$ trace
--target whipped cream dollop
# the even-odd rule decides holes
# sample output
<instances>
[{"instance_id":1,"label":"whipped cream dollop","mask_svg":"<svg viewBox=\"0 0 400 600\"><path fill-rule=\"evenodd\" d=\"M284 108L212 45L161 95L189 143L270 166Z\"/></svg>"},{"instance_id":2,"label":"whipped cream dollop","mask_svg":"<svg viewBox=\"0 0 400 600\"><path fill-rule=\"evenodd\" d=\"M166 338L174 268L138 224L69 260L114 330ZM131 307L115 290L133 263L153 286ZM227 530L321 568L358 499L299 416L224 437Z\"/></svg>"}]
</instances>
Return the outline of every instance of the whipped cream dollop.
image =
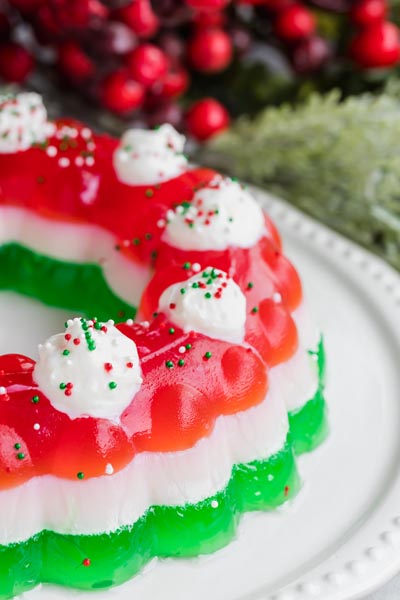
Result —
<instances>
[{"instance_id":1,"label":"whipped cream dollop","mask_svg":"<svg viewBox=\"0 0 400 600\"><path fill-rule=\"evenodd\" d=\"M231 246L243 248L249 248L258 242L265 232L264 218L262 209L250 193L239 183L229 178L216 177L208 186L197 191L190 202L184 202L172 210L168 211L165 230L162 239L171 246L185 250L224 250Z\"/></svg>"},{"instance_id":2,"label":"whipped cream dollop","mask_svg":"<svg viewBox=\"0 0 400 600\"><path fill-rule=\"evenodd\" d=\"M34 370L34 378L40 389L56 409L69 415L72 419L84 416L103 418L118 422L122 413L139 390L142 382L141 369L136 346L134 342L118 330L111 321L104 323L78 318L67 321L65 333L54 335L39 347L39 357Z\"/></svg>"},{"instance_id":3,"label":"whipped cream dollop","mask_svg":"<svg viewBox=\"0 0 400 600\"><path fill-rule=\"evenodd\" d=\"M154 130L129 129L122 136L119 147L114 151L113 164L119 180L129 185L147 185L160 183L178 176L187 170L188 162L183 153L185 137L177 132L171 125L165 124Z\"/></svg>"},{"instance_id":4,"label":"whipped cream dollop","mask_svg":"<svg viewBox=\"0 0 400 600\"><path fill-rule=\"evenodd\" d=\"M14 153L28 149L35 143L40 143L46 140L54 131L54 125L47 120L47 112L42 100L41 96L32 92L13 95L0 95L0 153Z\"/></svg>"},{"instance_id":5,"label":"whipped cream dollop","mask_svg":"<svg viewBox=\"0 0 400 600\"><path fill-rule=\"evenodd\" d=\"M160 298L158 310L167 315L170 320L186 332L191 331L199 332L211 337L235 343L240 343L244 341L246 314L246 302L245 297L238 285L222 271L211 267L207 267L187 280L173 285L164 290Z\"/></svg>"}]
</instances>

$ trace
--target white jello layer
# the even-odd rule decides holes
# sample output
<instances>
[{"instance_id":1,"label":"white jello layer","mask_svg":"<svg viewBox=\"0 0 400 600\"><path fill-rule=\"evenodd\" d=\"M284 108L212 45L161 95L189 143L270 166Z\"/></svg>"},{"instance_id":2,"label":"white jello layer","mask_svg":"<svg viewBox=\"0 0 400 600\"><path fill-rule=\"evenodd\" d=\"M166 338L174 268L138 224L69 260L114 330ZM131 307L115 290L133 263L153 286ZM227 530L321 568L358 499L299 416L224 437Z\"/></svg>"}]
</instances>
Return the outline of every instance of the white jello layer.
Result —
<instances>
[{"instance_id":1,"label":"white jello layer","mask_svg":"<svg viewBox=\"0 0 400 600\"><path fill-rule=\"evenodd\" d=\"M288 421L277 376L272 371L270 379L270 389L266 398L260 405L234 415L219 417L210 436L201 440L192 449L176 452L138 454L129 465L119 472L113 474L112 465L107 465L105 476L81 481L64 480L51 476L38 477L16 488L0 492L0 545L25 540L43 529L69 534L89 534L114 531L122 526L132 525L151 505L180 505L197 502L211 496L225 488L230 478L233 465L269 458L283 447L288 433Z\"/></svg>"}]
</instances>

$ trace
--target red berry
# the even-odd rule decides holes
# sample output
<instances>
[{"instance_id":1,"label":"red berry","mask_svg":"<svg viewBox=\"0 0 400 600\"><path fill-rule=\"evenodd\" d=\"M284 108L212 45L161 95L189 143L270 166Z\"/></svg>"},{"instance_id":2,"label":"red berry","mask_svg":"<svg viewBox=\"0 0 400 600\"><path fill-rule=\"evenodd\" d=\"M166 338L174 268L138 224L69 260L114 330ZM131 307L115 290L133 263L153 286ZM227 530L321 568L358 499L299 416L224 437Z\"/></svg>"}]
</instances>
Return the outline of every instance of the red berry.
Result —
<instances>
[{"instance_id":1,"label":"red berry","mask_svg":"<svg viewBox=\"0 0 400 600\"><path fill-rule=\"evenodd\" d=\"M387 6L385 0L360 0L353 5L350 12L350 17L353 22L360 26L364 27L384 20L387 12Z\"/></svg>"},{"instance_id":2,"label":"red berry","mask_svg":"<svg viewBox=\"0 0 400 600\"><path fill-rule=\"evenodd\" d=\"M107 76L100 84L100 99L104 106L110 110L119 114L129 113L140 107L143 103L145 94L143 86L139 83L133 80L123 71L117 71Z\"/></svg>"},{"instance_id":3,"label":"red berry","mask_svg":"<svg viewBox=\"0 0 400 600\"><path fill-rule=\"evenodd\" d=\"M193 67L199 71L211 73L218 72L226 68L231 61L233 52L232 43L231 39L226 32L217 28L211 29L202 29L197 31L194 36L189 42L187 52L189 60Z\"/></svg>"},{"instance_id":4,"label":"red berry","mask_svg":"<svg viewBox=\"0 0 400 600\"><path fill-rule=\"evenodd\" d=\"M197 27L201 28L222 27L226 24L226 14L222 11L217 11L213 12L199 12L193 16L193 24Z\"/></svg>"},{"instance_id":5,"label":"red berry","mask_svg":"<svg viewBox=\"0 0 400 600\"><path fill-rule=\"evenodd\" d=\"M387 22L383 22L374 24L362 30L355 35L350 45L350 54L356 63L365 68L371 68L388 67L397 63L400 55L399 30L393 23Z\"/></svg>"},{"instance_id":6,"label":"red berry","mask_svg":"<svg viewBox=\"0 0 400 600\"><path fill-rule=\"evenodd\" d=\"M277 35L285 41L296 41L310 36L315 31L315 21L311 12L306 8L300 4L293 4L278 13L275 23L275 30Z\"/></svg>"},{"instance_id":7,"label":"red berry","mask_svg":"<svg viewBox=\"0 0 400 600\"><path fill-rule=\"evenodd\" d=\"M161 83L160 94L163 98L173 99L171 98L175 99L182 95L187 89L189 85L190 81L188 72L183 67L179 67L170 70L163 79Z\"/></svg>"},{"instance_id":8,"label":"red berry","mask_svg":"<svg viewBox=\"0 0 400 600\"><path fill-rule=\"evenodd\" d=\"M186 115L186 125L188 133L198 140L203 141L211 137L225 129L229 126L230 120L228 112L222 104L212 98L205 98L192 105Z\"/></svg>"},{"instance_id":9,"label":"red berry","mask_svg":"<svg viewBox=\"0 0 400 600\"><path fill-rule=\"evenodd\" d=\"M10 42L0 46L0 77L6 80L6 81L19 83L24 81L29 75L33 69L34 65L34 60L32 56L25 48L18 44L13 42Z\"/></svg>"},{"instance_id":10,"label":"red berry","mask_svg":"<svg viewBox=\"0 0 400 600\"><path fill-rule=\"evenodd\" d=\"M185 0L187 5L194 9L198 11L218 11L224 9L230 2L230 0Z\"/></svg>"},{"instance_id":11,"label":"red berry","mask_svg":"<svg viewBox=\"0 0 400 600\"><path fill-rule=\"evenodd\" d=\"M95 66L93 62L77 43L70 41L60 45L58 53L58 62L61 69L69 78L81 82L89 79L95 73Z\"/></svg>"},{"instance_id":12,"label":"red berry","mask_svg":"<svg viewBox=\"0 0 400 600\"><path fill-rule=\"evenodd\" d=\"M159 27L159 21L153 10L149 0L132 0L131 3L115 12L115 17L124 23L134 31L139 37L148 38L153 36L157 31Z\"/></svg>"},{"instance_id":13,"label":"red berry","mask_svg":"<svg viewBox=\"0 0 400 600\"><path fill-rule=\"evenodd\" d=\"M293 50L292 59L293 68L297 73L302 75L312 73L317 71L323 67L329 59L331 55L331 51L326 40L318 36L313 36L300 42Z\"/></svg>"},{"instance_id":14,"label":"red berry","mask_svg":"<svg viewBox=\"0 0 400 600\"><path fill-rule=\"evenodd\" d=\"M126 63L132 78L146 87L150 87L157 81L164 78L168 69L168 61L164 52L159 48L152 44L142 44L132 51L127 57Z\"/></svg>"},{"instance_id":15,"label":"red berry","mask_svg":"<svg viewBox=\"0 0 400 600\"><path fill-rule=\"evenodd\" d=\"M182 109L178 104L174 103L168 103L148 115L147 120L149 127L155 127L164 123L170 123L174 127L179 130L181 130L183 125L183 113Z\"/></svg>"}]
</instances>

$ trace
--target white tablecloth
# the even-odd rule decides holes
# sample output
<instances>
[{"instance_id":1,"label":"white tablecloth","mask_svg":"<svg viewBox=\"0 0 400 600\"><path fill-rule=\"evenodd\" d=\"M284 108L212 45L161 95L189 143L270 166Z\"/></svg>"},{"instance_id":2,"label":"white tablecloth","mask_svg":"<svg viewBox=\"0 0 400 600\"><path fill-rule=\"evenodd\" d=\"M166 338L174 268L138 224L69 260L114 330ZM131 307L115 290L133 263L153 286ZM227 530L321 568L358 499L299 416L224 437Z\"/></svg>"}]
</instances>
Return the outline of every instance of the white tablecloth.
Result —
<instances>
[{"instance_id":1,"label":"white tablecloth","mask_svg":"<svg viewBox=\"0 0 400 600\"><path fill-rule=\"evenodd\" d=\"M400 574L393 579L388 583L380 589L372 593L367 595L363 600L400 600Z\"/></svg>"}]
</instances>

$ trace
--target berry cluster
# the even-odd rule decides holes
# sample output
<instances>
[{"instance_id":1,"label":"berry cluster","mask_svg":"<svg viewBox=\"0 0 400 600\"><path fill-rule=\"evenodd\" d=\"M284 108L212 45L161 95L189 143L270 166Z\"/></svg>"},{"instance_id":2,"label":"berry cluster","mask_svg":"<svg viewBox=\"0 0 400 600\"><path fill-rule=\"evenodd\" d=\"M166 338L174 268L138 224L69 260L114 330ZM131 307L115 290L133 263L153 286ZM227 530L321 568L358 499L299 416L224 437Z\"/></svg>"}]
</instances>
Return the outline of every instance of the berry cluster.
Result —
<instances>
[{"instance_id":1,"label":"berry cluster","mask_svg":"<svg viewBox=\"0 0 400 600\"><path fill-rule=\"evenodd\" d=\"M212 76L226 70L234 60L240 60L251 48L255 41L271 43L287 55L296 73L301 76L312 74L322 69L333 56L351 60L361 69L390 67L398 62L400 52L399 31L396 25L388 20L386 0L0 0L0 78L6 81L24 82L38 62L50 61L58 70L61 84L70 86L89 100L118 115L130 117L137 112L152 126L166 120L202 141L229 125L229 114L222 104L211 98L201 99L184 111L179 100L189 88L191 79L199 74ZM335 14L345 21L348 33L345 44L334 44L323 36L319 26L320 14ZM26 46L21 45L15 33L22 21L32 34Z\"/></svg>"}]
</instances>

